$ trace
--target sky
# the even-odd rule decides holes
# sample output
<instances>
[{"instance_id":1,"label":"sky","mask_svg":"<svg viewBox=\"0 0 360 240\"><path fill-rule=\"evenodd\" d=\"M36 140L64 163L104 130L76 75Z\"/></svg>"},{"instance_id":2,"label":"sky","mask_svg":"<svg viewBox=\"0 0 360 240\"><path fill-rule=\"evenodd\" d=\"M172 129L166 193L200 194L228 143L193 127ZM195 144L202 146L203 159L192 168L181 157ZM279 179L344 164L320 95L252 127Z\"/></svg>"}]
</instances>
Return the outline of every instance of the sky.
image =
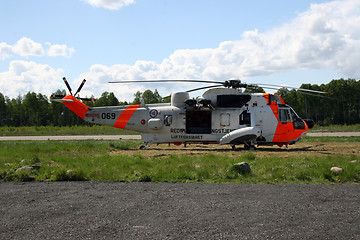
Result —
<instances>
[{"instance_id":1,"label":"sky","mask_svg":"<svg viewBox=\"0 0 360 240\"><path fill-rule=\"evenodd\" d=\"M0 92L11 99L29 92L41 93L49 96L58 89L66 89L61 77L66 77L75 92L83 79L88 80L79 95L100 97L103 92L114 92L119 101L132 101L135 91L156 90L163 96L175 91L182 91L205 86L204 84L184 83L112 84L108 81L159 79L198 79L224 81L234 77L248 83L260 83L299 87L302 83L325 84L333 79L346 78L360 79L360 0L327 1L323 0L251 0L112 0L63 0L59 1L39 0L0 0ZM203 93L199 91L192 94L196 96Z\"/></svg>"}]
</instances>

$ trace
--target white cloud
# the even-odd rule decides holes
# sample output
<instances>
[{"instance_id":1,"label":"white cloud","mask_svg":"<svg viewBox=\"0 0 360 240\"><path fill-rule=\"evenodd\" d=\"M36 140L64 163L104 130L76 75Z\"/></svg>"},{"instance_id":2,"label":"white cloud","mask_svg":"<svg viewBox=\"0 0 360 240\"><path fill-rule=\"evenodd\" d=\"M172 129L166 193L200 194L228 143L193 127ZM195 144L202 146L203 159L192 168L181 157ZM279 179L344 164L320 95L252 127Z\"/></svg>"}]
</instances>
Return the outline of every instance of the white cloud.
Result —
<instances>
[{"instance_id":1,"label":"white cloud","mask_svg":"<svg viewBox=\"0 0 360 240\"><path fill-rule=\"evenodd\" d=\"M77 88L83 78L88 80L80 96L92 96L99 97L103 91L113 91L120 100L132 100L135 92L149 88L153 89L157 88L161 95L180 90L180 85L172 84L134 85L109 85L107 81L117 81L127 79L205 79L224 80L234 77L242 79L273 74L285 73L290 71L331 69L340 73L345 78L360 78L360 69L358 65L360 58L360 9L360 2L356 0L345 0L311 5L309 10L300 14L293 20L279 27L263 32L257 30L247 31L242 34L242 39L235 41L227 41L220 43L217 48L197 49L181 49L174 52L160 63L149 61L137 61L132 65L119 64L108 66L97 64L90 67L89 71L82 74L76 79L73 88ZM1 91L5 89L12 94L23 93L29 89L44 93L47 88L54 92L59 88L64 89L61 79L62 70L55 70L46 65L37 64L33 62L13 61L10 65L9 72L0 73L1 81L9 80L1 83ZM65 56L69 57L74 51L64 45L49 44L47 55ZM15 47L4 43L0 43L0 58L4 59L15 54ZM25 38L19 46L23 46L27 43L35 49L27 51L22 47L23 52L41 54L41 47L35 43ZM25 81L27 88L20 84L9 87L8 81ZM181 89L189 89L199 87L199 85L190 84L185 87L181 84ZM44 87L40 83L39 79L50 84ZM14 96L9 93L4 92L5 95ZM50 87L53 83L57 87ZM35 69L39 74L35 74Z\"/></svg>"},{"instance_id":2,"label":"white cloud","mask_svg":"<svg viewBox=\"0 0 360 240\"><path fill-rule=\"evenodd\" d=\"M39 43L37 43L30 39L25 37L22 37L12 48L14 53L15 53L21 56L43 56L44 54L44 50L41 44Z\"/></svg>"},{"instance_id":3,"label":"white cloud","mask_svg":"<svg viewBox=\"0 0 360 240\"><path fill-rule=\"evenodd\" d=\"M13 56L13 51L12 46L5 43L5 42L1 42L3 43L0 43L0 56L1 60L3 60L10 57L12 54Z\"/></svg>"},{"instance_id":4,"label":"white cloud","mask_svg":"<svg viewBox=\"0 0 360 240\"><path fill-rule=\"evenodd\" d=\"M128 5L136 3L135 2L135 0L83 0L86 2L91 5L98 7L101 7L112 10L116 10Z\"/></svg>"},{"instance_id":5,"label":"white cloud","mask_svg":"<svg viewBox=\"0 0 360 240\"><path fill-rule=\"evenodd\" d=\"M103 89L109 91L108 81L118 81L124 79L206 79L225 80L233 77L244 79L251 77L301 70L332 69L339 72L346 78L360 78L360 69L358 65L360 57L360 2L356 0L348 0L344 1L336 1L320 4L313 4L308 11L304 12L288 23L263 33L256 30L244 32L241 40L221 42L217 48L201 49L178 49L160 63L149 61L138 61L132 65L115 65L111 66L93 65L89 72L85 73L78 79L78 83L85 77L91 85L91 89ZM126 84L110 88L116 93L129 95L129 91L133 94L141 86L134 86L137 88L128 88ZM154 84L146 88L156 88L171 91L178 90L179 85L171 84ZM189 88L198 87L192 84Z\"/></svg>"},{"instance_id":6,"label":"white cloud","mask_svg":"<svg viewBox=\"0 0 360 240\"><path fill-rule=\"evenodd\" d=\"M63 73L63 69L52 69L49 65L43 64L38 64L34 62L30 61L23 61L18 60L10 62L8 71L0 73L0 85L1 93L6 96L13 98L17 97L19 94L23 95L30 91L31 92L42 93L49 97L50 95L58 89L64 89L64 85L62 84L61 80Z\"/></svg>"},{"instance_id":7,"label":"white cloud","mask_svg":"<svg viewBox=\"0 0 360 240\"><path fill-rule=\"evenodd\" d=\"M75 49L73 48L69 48L64 44L57 44L51 45L50 43L46 43L49 45L49 50L48 48L47 55L50 56L63 56L69 58L70 58L75 51Z\"/></svg>"},{"instance_id":8,"label":"white cloud","mask_svg":"<svg viewBox=\"0 0 360 240\"><path fill-rule=\"evenodd\" d=\"M134 93L138 91L143 91L146 89L142 86L138 85L123 85L120 87L114 85L110 85L108 82L118 78L125 79L143 79L140 74L144 71L137 71L138 67L127 65L120 65L120 64L109 67L100 64L96 64L91 67L89 72L84 73L78 78L74 82L74 86L79 86L82 80L85 79L87 80L86 85L81 92L81 96L87 96L89 97L93 95L96 97L100 97L101 93L106 91L110 92L114 92L118 98L122 101L128 101L134 99Z\"/></svg>"},{"instance_id":9,"label":"white cloud","mask_svg":"<svg viewBox=\"0 0 360 240\"><path fill-rule=\"evenodd\" d=\"M0 56L1 60L8 58L16 54L22 57L30 57L35 56L39 57L42 56L46 56L45 51L41 43L38 43L27 37L22 37L15 45L10 45L4 42L0 42ZM49 48L47 51L47 56L58 56L71 57L75 50L74 48L70 48L63 44L56 44L52 45L51 43L46 43Z\"/></svg>"}]
</instances>

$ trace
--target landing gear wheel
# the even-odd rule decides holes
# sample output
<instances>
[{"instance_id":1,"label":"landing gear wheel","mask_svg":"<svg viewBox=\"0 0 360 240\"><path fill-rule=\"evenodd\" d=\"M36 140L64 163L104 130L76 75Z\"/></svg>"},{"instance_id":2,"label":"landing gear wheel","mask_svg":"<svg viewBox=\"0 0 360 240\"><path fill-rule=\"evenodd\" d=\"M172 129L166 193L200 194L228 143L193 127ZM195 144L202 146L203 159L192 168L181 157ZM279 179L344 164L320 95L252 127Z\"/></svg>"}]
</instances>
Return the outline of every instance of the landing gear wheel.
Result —
<instances>
[{"instance_id":1,"label":"landing gear wheel","mask_svg":"<svg viewBox=\"0 0 360 240\"><path fill-rule=\"evenodd\" d=\"M245 150L255 151L256 149L256 148L253 144L249 143L245 143L244 146Z\"/></svg>"},{"instance_id":2,"label":"landing gear wheel","mask_svg":"<svg viewBox=\"0 0 360 240\"><path fill-rule=\"evenodd\" d=\"M146 144L139 147L140 150L144 150L150 147L150 146L147 142Z\"/></svg>"},{"instance_id":3,"label":"landing gear wheel","mask_svg":"<svg viewBox=\"0 0 360 240\"><path fill-rule=\"evenodd\" d=\"M256 147L253 145L249 146L249 149L247 150L254 151L256 150Z\"/></svg>"}]
</instances>

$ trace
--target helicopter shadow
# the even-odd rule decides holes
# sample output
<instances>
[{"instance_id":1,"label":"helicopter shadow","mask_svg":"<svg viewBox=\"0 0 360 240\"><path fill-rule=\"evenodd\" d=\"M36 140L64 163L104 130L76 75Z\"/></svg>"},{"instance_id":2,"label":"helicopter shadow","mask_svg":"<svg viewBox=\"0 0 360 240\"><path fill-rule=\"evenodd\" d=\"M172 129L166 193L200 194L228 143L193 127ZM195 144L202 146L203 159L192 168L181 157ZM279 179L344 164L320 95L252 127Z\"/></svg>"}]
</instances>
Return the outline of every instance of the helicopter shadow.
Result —
<instances>
[{"instance_id":1,"label":"helicopter shadow","mask_svg":"<svg viewBox=\"0 0 360 240\"><path fill-rule=\"evenodd\" d=\"M289 153L294 152L311 152L323 154L332 154L326 151L328 150L324 149L320 150L321 149L316 149L317 147L321 147L325 145L326 144L319 144L317 145L307 146L303 147L293 148L273 148L275 147L269 148L257 148L255 151L279 153L284 152L284 153L287 152Z\"/></svg>"}]
</instances>

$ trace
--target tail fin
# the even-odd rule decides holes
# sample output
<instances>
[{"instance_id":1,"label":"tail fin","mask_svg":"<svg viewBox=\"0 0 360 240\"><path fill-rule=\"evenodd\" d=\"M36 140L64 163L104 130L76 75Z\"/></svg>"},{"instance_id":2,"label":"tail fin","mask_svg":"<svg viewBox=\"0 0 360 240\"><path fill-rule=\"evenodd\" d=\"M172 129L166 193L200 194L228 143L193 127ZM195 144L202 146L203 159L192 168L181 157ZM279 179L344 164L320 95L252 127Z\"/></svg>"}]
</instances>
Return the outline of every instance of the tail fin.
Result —
<instances>
[{"instance_id":1,"label":"tail fin","mask_svg":"<svg viewBox=\"0 0 360 240\"><path fill-rule=\"evenodd\" d=\"M81 102L71 95L67 95L62 99L60 101L73 112L81 118L84 119L85 115L88 111L90 107Z\"/></svg>"}]
</instances>

